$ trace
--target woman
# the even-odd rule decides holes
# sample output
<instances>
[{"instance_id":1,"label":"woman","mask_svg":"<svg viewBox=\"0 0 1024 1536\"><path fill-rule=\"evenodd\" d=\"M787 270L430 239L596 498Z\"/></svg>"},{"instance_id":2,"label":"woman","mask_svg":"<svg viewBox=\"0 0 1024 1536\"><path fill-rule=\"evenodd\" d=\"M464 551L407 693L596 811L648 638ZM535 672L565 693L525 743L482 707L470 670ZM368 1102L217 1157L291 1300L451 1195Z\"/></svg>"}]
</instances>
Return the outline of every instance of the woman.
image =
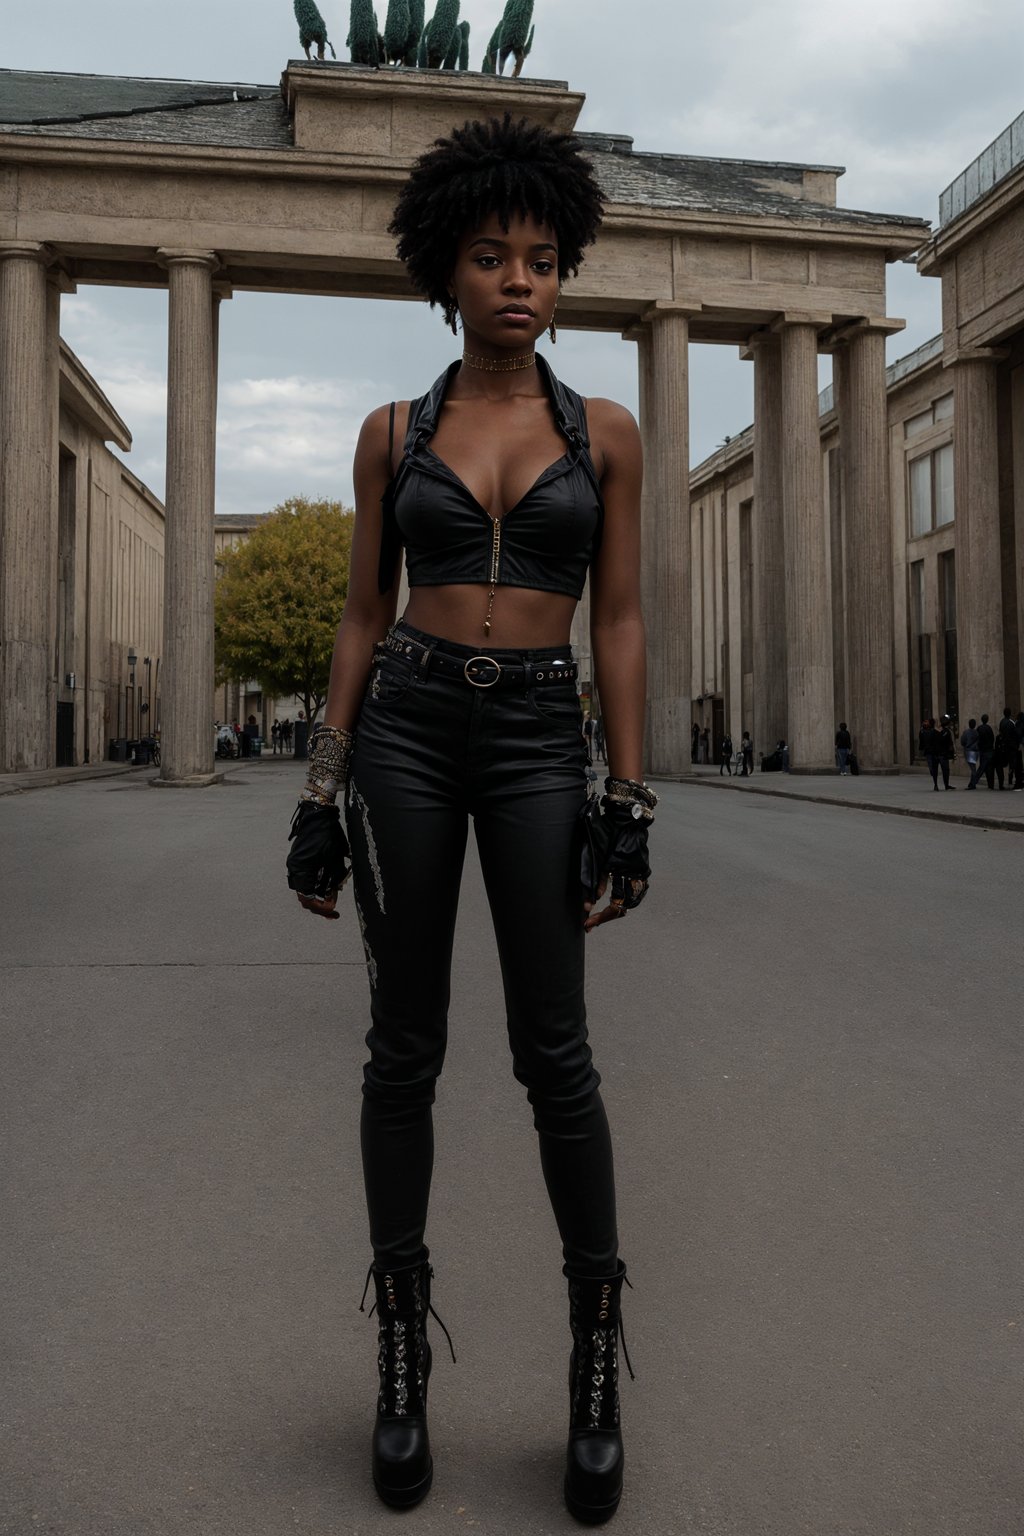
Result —
<instances>
[{"instance_id":1,"label":"woman","mask_svg":"<svg viewBox=\"0 0 1024 1536\"><path fill-rule=\"evenodd\" d=\"M411 1506L426 1494L432 1474L426 1419L431 1268L424 1240L432 1161L431 1107L445 1049L451 951L468 820L471 815L500 954L514 1071L533 1107L543 1171L562 1241L573 1340L566 1501L578 1518L598 1523L615 1512L623 1487L616 1362L624 1265L618 1256L611 1141L587 1038L583 992L584 933L625 917L647 891L646 838L656 796L643 784L644 634L639 602L641 452L636 424L625 410L605 400L585 401L558 382L533 346L554 324L560 283L578 267L601 222L600 193L574 139L507 118L465 125L421 157L399 199L391 228L413 284L455 331L461 315L463 353L425 396L372 412L362 427L355 458L356 517L349 593L335 648L325 721L313 740L309 779L293 824L288 880L306 909L332 919L349 852L333 800L344 785L355 890L371 985L370 1059L364 1072L361 1136L378 1317L380 1385L373 1449L373 1481L386 1504ZM585 816L587 759L568 633L590 567L593 649L610 757L603 816ZM411 594L405 615L394 623L402 544ZM581 887L581 842L596 860L589 890ZM612 899L598 905L611 876Z\"/></svg>"}]
</instances>

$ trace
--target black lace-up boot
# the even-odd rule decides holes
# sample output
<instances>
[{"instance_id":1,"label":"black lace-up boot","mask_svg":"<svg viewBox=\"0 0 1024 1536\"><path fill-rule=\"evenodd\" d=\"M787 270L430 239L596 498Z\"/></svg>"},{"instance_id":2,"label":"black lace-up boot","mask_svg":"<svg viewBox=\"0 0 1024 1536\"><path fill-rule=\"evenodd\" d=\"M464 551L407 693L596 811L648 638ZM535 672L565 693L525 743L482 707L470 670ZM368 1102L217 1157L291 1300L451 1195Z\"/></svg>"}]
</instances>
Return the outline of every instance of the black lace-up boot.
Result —
<instances>
[{"instance_id":1,"label":"black lace-up boot","mask_svg":"<svg viewBox=\"0 0 1024 1536\"><path fill-rule=\"evenodd\" d=\"M610 1276L584 1279L568 1275L570 1318L573 1346L570 1362L570 1424L564 1497L570 1513L584 1523L599 1524L611 1518L618 1506L622 1492L624 1455L620 1426L618 1387L618 1341L621 1336L627 1367L633 1377L622 1331L620 1301L626 1266L620 1260L615 1273Z\"/></svg>"},{"instance_id":2,"label":"black lace-up boot","mask_svg":"<svg viewBox=\"0 0 1024 1536\"><path fill-rule=\"evenodd\" d=\"M433 1471L426 1417L427 1385L431 1367L431 1352L425 1329L428 1311L437 1318L430 1304L431 1267L425 1258L414 1265L386 1270L373 1265L370 1272L374 1282L378 1320L378 1343L379 1395L372 1450L372 1476L377 1493L386 1504L396 1507L411 1507L420 1502L430 1489Z\"/></svg>"}]
</instances>

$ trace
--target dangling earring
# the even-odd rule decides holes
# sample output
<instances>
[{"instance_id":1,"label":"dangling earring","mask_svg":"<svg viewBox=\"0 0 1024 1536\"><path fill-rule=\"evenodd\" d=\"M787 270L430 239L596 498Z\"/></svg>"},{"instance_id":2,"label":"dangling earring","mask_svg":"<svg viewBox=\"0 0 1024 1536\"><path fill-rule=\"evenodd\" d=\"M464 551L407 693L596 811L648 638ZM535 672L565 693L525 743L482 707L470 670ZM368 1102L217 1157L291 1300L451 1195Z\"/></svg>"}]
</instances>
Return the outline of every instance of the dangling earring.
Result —
<instances>
[{"instance_id":1,"label":"dangling earring","mask_svg":"<svg viewBox=\"0 0 1024 1536\"><path fill-rule=\"evenodd\" d=\"M444 316L446 323L450 328L453 335L457 335L457 318L458 311L456 302L453 295L446 303L444 307Z\"/></svg>"},{"instance_id":2,"label":"dangling earring","mask_svg":"<svg viewBox=\"0 0 1024 1536\"><path fill-rule=\"evenodd\" d=\"M557 330L555 316L553 313L549 328L549 334L551 342L554 345L557 339Z\"/></svg>"}]
</instances>

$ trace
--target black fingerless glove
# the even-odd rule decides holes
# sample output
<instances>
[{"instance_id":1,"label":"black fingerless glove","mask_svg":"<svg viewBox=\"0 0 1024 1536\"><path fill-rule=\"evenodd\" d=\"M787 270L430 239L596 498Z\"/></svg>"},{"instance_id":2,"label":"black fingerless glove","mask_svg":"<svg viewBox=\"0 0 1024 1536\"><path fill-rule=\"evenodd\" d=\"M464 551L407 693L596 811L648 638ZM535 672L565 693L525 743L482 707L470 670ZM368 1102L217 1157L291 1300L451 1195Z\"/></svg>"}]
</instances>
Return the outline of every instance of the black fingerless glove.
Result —
<instances>
[{"instance_id":1,"label":"black fingerless glove","mask_svg":"<svg viewBox=\"0 0 1024 1536\"><path fill-rule=\"evenodd\" d=\"M635 818L629 805L589 796L580 814L582 834L581 863L581 881L586 899L597 902L600 882L605 875L612 876L612 898L628 910L638 905L643 898L651 875L647 847L649 819Z\"/></svg>"},{"instance_id":2,"label":"black fingerless glove","mask_svg":"<svg viewBox=\"0 0 1024 1536\"><path fill-rule=\"evenodd\" d=\"M301 800L293 817L289 837L290 847L286 863L289 887L303 895L324 899L343 888L351 872L350 848L340 820L338 805L321 805Z\"/></svg>"},{"instance_id":3,"label":"black fingerless glove","mask_svg":"<svg viewBox=\"0 0 1024 1536\"><path fill-rule=\"evenodd\" d=\"M610 828L610 847L606 867L612 878L612 900L620 903L628 910L638 906L646 893L651 873L648 857L648 819L634 817L632 806L610 801L604 801L604 819Z\"/></svg>"}]
</instances>

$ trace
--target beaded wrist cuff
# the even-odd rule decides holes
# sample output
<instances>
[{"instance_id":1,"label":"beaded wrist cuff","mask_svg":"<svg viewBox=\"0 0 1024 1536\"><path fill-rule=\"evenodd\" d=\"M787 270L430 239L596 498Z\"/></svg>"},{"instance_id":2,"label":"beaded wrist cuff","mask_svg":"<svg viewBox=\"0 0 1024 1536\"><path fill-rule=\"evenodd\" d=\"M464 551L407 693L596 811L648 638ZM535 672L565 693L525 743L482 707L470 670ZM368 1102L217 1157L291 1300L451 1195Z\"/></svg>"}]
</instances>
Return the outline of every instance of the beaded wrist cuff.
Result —
<instances>
[{"instance_id":1,"label":"beaded wrist cuff","mask_svg":"<svg viewBox=\"0 0 1024 1536\"><path fill-rule=\"evenodd\" d=\"M321 724L315 727L310 740L307 779L299 799L322 805L334 805L339 790L343 791L347 782L348 772L355 741L354 732Z\"/></svg>"},{"instance_id":2,"label":"beaded wrist cuff","mask_svg":"<svg viewBox=\"0 0 1024 1536\"><path fill-rule=\"evenodd\" d=\"M605 781L606 796L611 800L639 804L652 812L658 803L658 798L654 791L644 783L627 779L619 779L608 777Z\"/></svg>"}]
</instances>

